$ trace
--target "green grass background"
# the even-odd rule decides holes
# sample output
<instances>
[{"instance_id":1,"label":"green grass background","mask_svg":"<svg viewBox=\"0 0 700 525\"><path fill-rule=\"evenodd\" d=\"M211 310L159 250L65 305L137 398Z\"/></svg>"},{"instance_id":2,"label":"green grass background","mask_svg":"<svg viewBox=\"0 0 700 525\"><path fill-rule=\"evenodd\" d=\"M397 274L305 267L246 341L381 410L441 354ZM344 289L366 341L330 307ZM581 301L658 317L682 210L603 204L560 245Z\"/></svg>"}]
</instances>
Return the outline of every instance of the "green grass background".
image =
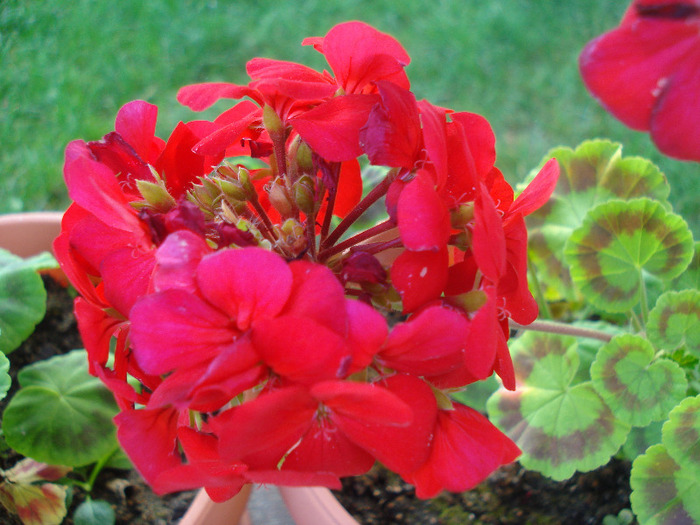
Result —
<instances>
[{"instance_id":1,"label":"green grass background","mask_svg":"<svg viewBox=\"0 0 700 525\"><path fill-rule=\"evenodd\" d=\"M245 62L256 55L301 62L317 68L326 66L320 54L299 44L305 36L323 36L334 23L357 18L399 38L413 59L408 71L416 96L457 110L479 112L491 121L497 137L498 165L513 184L523 178L554 145L574 146L588 138L605 137L624 143L624 154L646 156L658 164L671 181L673 206L686 216L698 237L700 218L698 207L700 164L677 162L658 153L645 134L630 131L603 111L587 93L578 75L577 56L586 42L617 24L629 2L622 0L403 0L307 0L303 1L129 0L109 1L0 0L0 213L48 209L64 209L69 203L60 173L64 146L76 137L94 141L113 129L114 116L121 105L139 97L160 107L158 133L165 138L178 121L200 118L174 101L178 86L203 81L247 82Z\"/></svg>"}]
</instances>

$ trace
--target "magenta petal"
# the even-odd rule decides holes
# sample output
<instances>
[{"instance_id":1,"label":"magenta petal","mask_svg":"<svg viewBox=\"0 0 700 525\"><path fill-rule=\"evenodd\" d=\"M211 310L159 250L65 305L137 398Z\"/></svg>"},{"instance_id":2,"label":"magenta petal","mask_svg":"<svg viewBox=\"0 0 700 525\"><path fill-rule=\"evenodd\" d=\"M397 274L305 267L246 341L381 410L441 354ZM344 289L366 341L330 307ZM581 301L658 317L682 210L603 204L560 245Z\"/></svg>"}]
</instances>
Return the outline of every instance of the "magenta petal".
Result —
<instances>
[{"instance_id":1,"label":"magenta petal","mask_svg":"<svg viewBox=\"0 0 700 525\"><path fill-rule=\"evenodd\" d=\"M154 105L141 100L134 100L121 107L117 115L115 123L115 130L136 152L145 163L153 163L164 146L163 140L155 136L158 108Z\"/></svg>"},{"instance_id":2,"label":"magenta petal","mask_svg":"<svg viewBox=\"0 0 700 525\"><path fill-rule=\"evenodd\" d=\"M221 250L203 258L197 269L197 281L202 293L210 302L229 314L235 321L239 329L246 330L254 320L274 317L282 310L290 294L292 283L292 274L286 262L279 256L262 248L249 248Z\"/></svg>"},{"instance_id":3,"label":"magenta petal","mask_svg":"<svg viewBox=\"0 0 700 525\"><path fill-rule=\"evenodd\" d=\"M177 288L192 292L196 292L195 270L204 255L211 253L211 249L203 238L187 230L180 230L169 235L156 251L155 257L156 265L152 280L154 291L160 291Z\"/></svg>"},{"instance_id":4,"label":"magenta petal","mask_svg":"<svg viewBox=\"0 0 700 525\"><path fill-rule=\"evenodd\" d=\"M221 311L216 309L197 296L181 290L173 289L144 297L135 304L130 314L131 322L131 337L134 347L134 355L140 367L146 372L152 374L163 374L183 366L193 366L198 363L210 360L221 352L222 348L232 343L238 333L231 325L231 319Z\"/></svg>"},{"instance_id":5,"label":"magenta petal","mask_svg":"<svg viewBox=\"0 0 700 525\"><path fill-rule=\"evenodd\" d=\"M429 176L422 171L404 187L399 197L397 207L397 219L402 242L407 249L414 251L437 251L446 246L450 235L450 222L448 210L436 192Z\"/></svg>"},{"instance_id":6,"label":"magenta petal","mask_svg":"<svg viewBox=\"0 0 700 525\"><path fill-rule=\"evenodd\" d=\"M112 252L105 257L100 266L100 272L103 279L105 297L110 304L125 317L129 316L130 311L135 302L149 291L150 280L155 264L154 251L139 253L131 247L125 247Z\"/></svg>"},{"instance_id":7,"label":"magenta petal","mask_svg":"<svg viewBox=\"0 0 700 525\"><path fill-rule=\"evenodd\" d=\"M347 336L348 344L352 351L352 364L348 372L349 374L363 369L370 364L381 346L387 337L388 331L386 320L378 311L365 303L355 300L346 300L346 308L348 323L348 332Z\"/></svg>"},{"instance_id":8,"label":"magenta petal","mask_svg":"<svg viewBox=\"0 0 700 525\"><path fill-rule=\"evenodd\" d=\"M313 150L327 161L336 162L342 162L354 159L363 153L359 143L360 128L364 125L371 109L378 100L377 95L346 95L333 98L311 110L305 112L291 121L292 125L302 138Z\"/></svg>"},{"instance_id":9,"label":"magenta petal","mask_svg":"<svg viewBox=\"0 0 700 525\"><path fill-rule=\"evenodd\" d=\"M338 377L349 363L351 357L342 337L336 333L310 319L297 317L283 316L275 319L258 321L253 325L252 342L265 363L278 375L300 383L311 384L317 381Z\"/></svg>"}]
</instances>

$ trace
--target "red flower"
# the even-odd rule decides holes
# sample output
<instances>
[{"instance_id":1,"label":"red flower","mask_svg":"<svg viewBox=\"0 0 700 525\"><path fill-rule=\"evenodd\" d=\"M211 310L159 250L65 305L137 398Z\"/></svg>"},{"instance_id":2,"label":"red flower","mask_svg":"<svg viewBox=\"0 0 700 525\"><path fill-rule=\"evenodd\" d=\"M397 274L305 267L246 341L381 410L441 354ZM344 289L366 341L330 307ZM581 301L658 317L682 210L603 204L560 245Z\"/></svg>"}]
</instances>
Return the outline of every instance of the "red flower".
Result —
<instances>
[{"instance_id":1,"label":"red flower","mask_svg":"<svg viewBox=\"0 0 700 525\"><path fill-rule=\"evenodd\" d=\"M607 110L631 128L650 132L653 141L664 154L681 159L700 161L700 127L697 123L700 118L700 72L700 3L696 0L635 0L628 9L619 27L591 41L584 49L580 58L581 73L588 88Z\"/></svg>"}]
</instances>

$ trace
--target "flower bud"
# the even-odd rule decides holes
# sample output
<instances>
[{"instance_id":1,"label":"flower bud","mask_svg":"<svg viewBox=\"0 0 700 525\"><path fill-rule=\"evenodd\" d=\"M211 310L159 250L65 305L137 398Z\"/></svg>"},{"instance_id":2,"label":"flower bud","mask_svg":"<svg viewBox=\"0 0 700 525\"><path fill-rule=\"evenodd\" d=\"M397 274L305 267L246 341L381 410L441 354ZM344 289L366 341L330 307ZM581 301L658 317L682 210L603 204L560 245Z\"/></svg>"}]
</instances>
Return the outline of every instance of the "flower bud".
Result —
<instances>
[{"instance_id":1,"label":"flower bud","mask_svg":"<svg viewBox=\"0 0 700 525\"><path fill-rule=\"evenodd\" d=\"M461 229L472 221L474 217L474 203L471 202L461 204L451 211L450 214L452 228Z\"/></svg>"},{"instance_id":2,"label":"flower bud","mask_svg":"<svg viewBox=\"0 0 700 525\"><path fill-rule=\"evenodd\" d=\"M238 180L241 186L244 191L246 196L246 200L249 200L253 201L257 200L257 193L254 186L251 181L250 174L248 170L242 167L240 167L238 171Z\"/></svg>"},{"instance_id":3,"label":"flower bud","mask_svg":"<svg viewBox=\"0 0 700 525\"><path fill-rule=\"evenodd\" d=\"M236 202L246 202L246 194L241 184L237 180L225 179L217 179L217 183L219 187L225 196L229 199Z\"/></svg>"},{"instance_id":4,"label":"flower bud","mask_svg":"<svg viewBox=\"0 0 700 525\"><path fill-rule=\"evenodd\" d=\"M160 183L155 183L143 180L137 180L136 183L139 191L145 200L147 204L156 210L163 213L168 211L177 204L174 198L169 193L162 182Z\"/></svg>"},{"instance_id":5,"label":"flower bud","mask_svg":"<svg viewBox=\"0 0 700 525\"><path fill-rule=\"evenodd\" d=\"M285 185L284 180L278 177L268 186L268 193L271 204L277 209L282 217L291 217L294 213L294 207L289 198Z\"/></svg>"},{"instance_id":6,"label":"flower bud","mask_svg":"<svg viewBox=\"0 0 700 525\"><path fill-rule=\"evenodd\" d=\"M263 108L263 112L262 121L264 126L270 135L277 134L284 132L284 125L282 121L276 113L272 107L266 104Z\"/></svg>"},{"instance_id":7,"label":"flower bud","mask_svg":"<svg viewBox=\"0 0 700 525\"><path fill-rule=\"evenodd\" d=\"M488 300L486 293L481 290L472 290L465 293L450 297L450 302L451 302L468 313L473 313L480 309Z\"/></svg>"},{"instance_id":8,"label":"flower bud","mask_svg":"<svg viewBox=\"0 0 700 525\"><path fill-rule=\"evenodd\" d=\"M308 215L313 215L317 210L315 196L315 183L314 179L307 175L305 175L295 182L293 187L294 191L294 196L296 204L301 211Z\"/></svg>"}]
</instances>

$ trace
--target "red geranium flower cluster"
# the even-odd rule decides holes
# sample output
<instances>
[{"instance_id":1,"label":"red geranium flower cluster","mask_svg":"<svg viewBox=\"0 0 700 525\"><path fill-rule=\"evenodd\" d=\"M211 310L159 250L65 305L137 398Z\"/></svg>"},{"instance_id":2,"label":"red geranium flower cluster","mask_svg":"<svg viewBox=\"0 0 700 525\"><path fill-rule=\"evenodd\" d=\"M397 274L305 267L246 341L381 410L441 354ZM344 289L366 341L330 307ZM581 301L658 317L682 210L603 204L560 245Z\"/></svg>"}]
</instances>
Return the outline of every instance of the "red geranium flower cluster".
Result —
<instances>
[{"instance_id":1,"label":"red geranium flower cluster","mask_svg":"<svg viewBox=\"0 0 700 525\"><path fill-rule=\"evenodd\" d=\"M619 27L591 41L582 52L580 59L581 73L588 88L606 109L628 126L636 130L649 131L652 139L662 153L679 159L700 161L700 127L696 124L700 118L700 0L634 0L626 12Z\"/></svg>"},{"instance_id":2,"label":"red geranium flower cluster","mask_svg":"<svg viewBox=\"0 0 700 525\"><path fill-rule=\"evenodd\" d=\"M97 142L72 142L66 150L65 177L72 203L54 248L63 268L80 293L75 306L91 369L114 393L122 412L116 418L119 440L137 468L158 493L204 486L215 501L231 497L247 482L339 487L339 478L365 472L378 460L414 484L420 497L468 489L519 454L518 448L476 411L451 400L447 393L496 373L511 390L515 380L507 346L509 318L529 324L538 312L527 286L525 216L547 200L557 182L558 166L551 160L518 199L495 166L494 136L487 121L478 115L454 112L414 98L404 68L410 59L398 41L360 22L336 25L325 37L305 40L325 56L332 70L320 73L299 64L259 58L248 62L249 85L201 84L182 88L178 100L198 111L224 97L247 98L211 121L180 122L166 142L155 136L156 107L141 101L128 102L118 113L114 131ZM371 205L384 198L388 219L363 230L356 226ZM364 192L359 159L384 168L384 179Z\"/></svg>"}]
</instances>

